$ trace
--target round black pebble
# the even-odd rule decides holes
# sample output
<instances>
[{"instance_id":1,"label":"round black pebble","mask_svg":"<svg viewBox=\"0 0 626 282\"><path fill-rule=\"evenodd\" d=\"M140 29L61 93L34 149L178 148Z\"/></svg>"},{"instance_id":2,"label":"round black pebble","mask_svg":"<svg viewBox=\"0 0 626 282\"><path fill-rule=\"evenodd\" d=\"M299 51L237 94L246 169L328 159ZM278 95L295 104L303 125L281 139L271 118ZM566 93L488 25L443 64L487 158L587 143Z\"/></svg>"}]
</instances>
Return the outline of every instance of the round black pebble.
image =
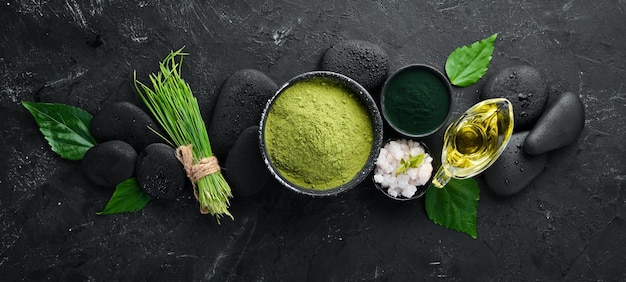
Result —
<instances>
[{"instance_id":1,"label":"round black pebble","mask_svg":"<svg viewBox=\"0 0 626 282\"><path fill-rule=\"evenodd\" d=\"M136 173L138 182L141 188L154 199L159 200L169 200L175 198L181 194L185 185L186 177L184 169L182 165L175 155L175 149L163 143L154 143L147 146L140 154L137 159L136 168Z\"/></svg>"},{"instance_id":2,"label":"round black pebble","mask_svg":"<svg viewBox=\"0 0 626 282\"><path fill-rule=\"evenodd\" d=\"M335 44L325 51L321 60L320 65L320 69L340 73L352 78L368 90L374 90L381 86L387 77L389 69L389 62L387 53L379 46L370 42L358 40L347 40Z\"/></svg>"},{"instance_id":3,"label":"round black pebble","mask_svg":"<svg viewBox=\"0 0 626 282\"><path fill-rule=\"evenodd\" d=\"M274 81L263 73L257 70L249 69L242 69L229 76L224 82L221 88L211 119L208 129L213 153L219 160L225 157L237 138L245 128L259 124L263 110L267 102L274 94L277 91L278 87Z\"/></svg>"},{"instance_id":4,"label":"round black pebble","mask_svg":"<svg viewBox=\"0 0 626 282\"><path fill-rule=\"evenodd\" d=\"M233 146L226 159L222 171L234 194L241 196L251 196L259 192L266 184L270 180L271 176L265 165L260 149L259 140L259 126L253 126L244 130Z\"/></svg>"},{"instance_id":5,"label":"round black pebble","mask_svg":"<svg viewBox=\"0 0 626 282\"><path fill-rule=\"evenodd\" d=\"M546 107L546 103L548 99L548 89L547 84L537 69L531 66L525 65L517 65L505 69L490 77L480 93L480 97L482 100L501 97L507 98L513 105L515 129L516 131L530 128L538 119Z\"/></svg>"},{"instance_id":6,"label":"round black pebble","mask_svg":"<svg viewBox=\"0 0 626 282\"><path fill-rule=\"evenodd\" d=\"M162 139L149 128L159 130L158 126L148 114L140 108L133 104L128 102L116 102L116 103L105 106L94 116L90 124L90 130L94 137L101 142L116 140L122 140L130 144L138 152L144 149L147 145L158 142L162 142Z\"/></svg>"},{"instance_id":7,"label":"round black pebble","mask_svg":"<svg viewBox=\"0 0 626 282\"><path fill-rule=\"evenodd\" d=\"M508 196L518 193L528 186L545 168L547 161L547 155L541 155L533 156L526 153L524 149L524 142L529 133L528 131L513 133L509 142L499 158L484 172L485 181L493 192L502 196Z\"/></svg>"},{"instance_id":8,"label":"round black pebble","mask_svg":"<svg viewBox=\"0 0 626 282\"><path fill-rule=\"evenodd\" d=\"M113 187L129 178L134 174L137 157L137 153L132 146L125 142L117 140L113 140L98 144L88 150L85 154L81 164L82 171L92 183L102 186L108 186Z\"/></svg>"}]
</instances>

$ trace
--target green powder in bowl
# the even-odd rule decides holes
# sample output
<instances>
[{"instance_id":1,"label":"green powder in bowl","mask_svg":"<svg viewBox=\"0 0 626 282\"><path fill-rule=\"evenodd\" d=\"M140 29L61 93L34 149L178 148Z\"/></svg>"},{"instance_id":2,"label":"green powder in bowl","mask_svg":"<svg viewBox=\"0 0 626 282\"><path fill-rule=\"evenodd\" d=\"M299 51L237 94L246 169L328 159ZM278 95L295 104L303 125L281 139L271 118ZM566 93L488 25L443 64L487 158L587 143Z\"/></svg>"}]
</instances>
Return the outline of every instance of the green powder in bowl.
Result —
<instances>
[{"instance_id":1,"label":"green powder in bowl","mask_svg":"<svg viewBox=\"0 0 626 282\"><path fill-rule=\"evenodd\" d=\"M423 137L432 134L441 128L447 120L451 107L451 100L452 90L450 84L444 75L432 67L425 65L414 64L403 67L391 75L384 84L381 96L381 107L384 118L394 130L407 137Z\"/></svg>"},{"instance_id":2,"label":"green powder in bowl","mask_svg":"<svg viewBox=\"0 0 626 282\"><path fill-rule=\"evenodd\" d=\"M261 146L268 167L275 177L286 186L302 193L314 195L326 195L338 193L353 187L365 178L372 169L382 140L382 121L372 98L359 84L342 75L330 72L311 72L296 77L282 87L269 102L264 112L261 124Z\"/></svg>"}]
</instances>

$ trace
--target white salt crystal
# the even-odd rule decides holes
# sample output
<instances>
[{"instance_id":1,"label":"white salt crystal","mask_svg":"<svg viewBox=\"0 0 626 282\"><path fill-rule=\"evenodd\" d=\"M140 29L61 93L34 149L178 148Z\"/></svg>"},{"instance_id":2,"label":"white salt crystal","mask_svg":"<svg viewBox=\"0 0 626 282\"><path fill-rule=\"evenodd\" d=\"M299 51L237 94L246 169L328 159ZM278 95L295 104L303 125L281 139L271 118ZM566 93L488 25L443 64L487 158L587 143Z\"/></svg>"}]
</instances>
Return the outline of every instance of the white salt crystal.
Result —
<instances>
[{"instance_id":1,"label":"white salt crystal","mask_svg":"<svg viewBox=\"0 0 626 282\"><path fill-rule=\"evenodd\" d=\"M417 178L418 174L418 168L409 168L406 170L406 174L413 180Z\"/></svg>"},{"instance_id":2,"label":"white salt crystal","mask_svg":"<svg viewBox=\"0 0 626 282\"><path fill-rule=\"evenodd\" d=\"M418 183L421 185L425 184L429 179L432 173L433 168L431 164L425 164L421 166L420 165L418 172Z\"/></svg>"},{"instance_id":3,"label":"white salt crystal","mask_svg":"<svg viewBox=\"0 0 626 282\"><path fill-rule=\"evenodd\" d=\"M398 143L392 141L390 144L389 150L391 155L392 155L395 160L399 160L403 157L403 153L401 147Z\"/></svg>"},{"instance_id":4,"label":"white salt crystal","mask_svg":"<svg viewBox=\"0 0 626 282\"><path fill-rule=\"evenodd\" d=\"M404 152L408 152L410 150L408 145L405 142L400 144L400 149Z\"/></svg>"},{"instance_id":5,"label":"white salt crystal","mask_svg":"<svg viewBox=\"0 0 626 282\"><path fill-rule=\"evenodd\" d=\"M387 191L389 195L393 196L391 197L396 197L398 196L398 192L397 190L393 188L389 188Z\"/></svg>"},{"instance_id":6,"label":"white salt crystal","mask_svg":"<svg viewBox=\"0 0 626 282\"><path fill-rule=\"evenodd\" d=\"M409 198L413 197L413 196L417 190L416 186L412 185L408 185L401 192L404 197Z\"/></svg>"},{"instance_id":7,"label":"white salt crystal","mask_svg":"<svg viewBox=\"0 0 626 282\"><path fill-rule=\"evenodd\" d=\"M393 163L395 160L394 155L390 152L386 157L387 164L388 163Z\"/></svg>"},{"instance_id":8,"label":"white salt crystal","mask_svg":"<svg viewBox=\"0 0 626 282\"><path fill-rule=\"evenodd\" d=\"M384 179L383 175L381 174L375 174L374 177L373 176L375 182L378 183L382 183Z\"/></svg>"},{"instance_id":9,"label":"white salt crystal","mask_svg":"<svg viewBox=\"0 0 626 282\"><path fill-rule=\"evenodd\" d=\"M409 180L410 180L410 176L406 174L401 174L396 177L398 185L398 186L402 187L408 184Z\"/></svg>"},{"instance_id":10,"label":"white salt crystal","mask_svg":"<svg viewBox=\"0 0 626 282\"><path fill-rule=\"evenodd\" d=\"M392 165L388 163L387 162L383 168L382 166L382 168L384 172L385 173L389 174L393 172L394 170L395 172L395 167Z\"/></svg>"},{"instance_id":11,"label":"white salt crystal","mask_svg":"<svg viewBox=\"0 0 626 282\"><path fill-rule=\"evenodd\" d=\"M388 187L391 183L392 182L391 179L391 175L389 174L384 174L383 177L383 182L382 180L381 185Z\"/></svg>"}]
</instances>

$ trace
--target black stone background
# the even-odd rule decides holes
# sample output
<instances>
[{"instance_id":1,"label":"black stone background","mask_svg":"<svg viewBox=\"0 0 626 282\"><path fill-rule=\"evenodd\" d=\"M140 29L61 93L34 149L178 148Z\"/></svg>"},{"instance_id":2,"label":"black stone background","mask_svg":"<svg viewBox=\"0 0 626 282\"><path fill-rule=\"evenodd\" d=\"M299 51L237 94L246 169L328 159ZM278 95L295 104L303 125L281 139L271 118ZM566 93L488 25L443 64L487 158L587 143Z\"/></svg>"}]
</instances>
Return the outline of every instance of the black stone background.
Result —
<instances>
[{"instance_id":1,"label":"black stone background","mask_svg":"<svg viewBox=\"0 0 626 282\"><path fill-rule=\"evenodd\" d=\"M0 277L5 281L24 280L96 281L129 280L301 281L306 280L429 280L496 281L626 280L625 236L626 230L624 116L626 109L626 3L622 1L304 1L219 1L25 0L0 3ZM183 73L199 100L205 116L209 119L220 85L228 75L242 68L256 68L281 84L297 74L316 69L324 49L344 39L360 39L378 44L389 54L391 71L410 63L427 63L442 70L447 57L455 48L481 39L499 32L489 75L513 64L530 64L544 73L553 94L568 89L580 95L586 110L585 129L576 143L551 153L545 170L527 189L512 197L497 197L477 178L481 187L476 239L431 223L425 213L423 199L409 202L394 202L373 188L370 180L338 197L316 198L299 195L271 183L255 196L234 198L231 209L236 220L223 220L219 226L212 217L200 215L191 198L168 204L151 203L140 212L107 216L96 216L113 192L93 186L81 175L79 163L61 159L51 151L29 113L21 106L20 101L58 102L80 107L94 114L106 103L125 100L140 104L131 82L133 69L142 77L156 70L157 64L169 51L185 46L189 55ZM484 79L474 86L454 89L454 117L475 102ZM441 131L427 141L436 153Z\"/></svg>"}]
</instances>

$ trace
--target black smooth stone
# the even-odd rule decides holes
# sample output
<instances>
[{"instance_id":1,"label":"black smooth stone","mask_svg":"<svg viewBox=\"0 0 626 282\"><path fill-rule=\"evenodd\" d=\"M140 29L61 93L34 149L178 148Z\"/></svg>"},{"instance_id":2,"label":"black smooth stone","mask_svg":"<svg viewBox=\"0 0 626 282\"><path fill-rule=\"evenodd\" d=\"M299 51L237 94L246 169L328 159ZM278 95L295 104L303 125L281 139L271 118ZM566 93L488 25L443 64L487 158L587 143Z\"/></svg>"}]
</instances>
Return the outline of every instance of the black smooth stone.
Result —
<instances>
[{"instance_id":1,"label":"black smooth stone","mask_svg":"<svg viewBox=\"0 0 626 282\"><path fill-rule=\"evenodd\" d=\"M97 144L88 150L85 154L81 164L82 171L92 183L102 186L107 186L114 187L118 184L131 177L135 171L135 165L137 158L137 154L134 148L126 142L118 140L113 140Z\"/></svg>"},{"instance_id":2,"label":"black smooth stone","mask_svg":"<svg viewBox=\"0 0 626 282\"><path fill-rule=\"evenodd\" d=\"M154 143L164 141L149 128L152 128L160 132L160 128L148 114L136 105L128 102L117 102L112 104L105 106L94 116L90 124L90 130L93 135L98 141L102 142L114 140L121 140L126 142L132 146L137 152L141 152L147 145Z\"/></svg>"},{"instance_id":3,"label":"black smooth stone","mask_svg":"<svg viewBox=\"0 0 626 282\"><path fill-rule=\"evenodd\" d=\"M241 196L251 196L257 193L270 180L271 176L263 160L259 143L259 126L252 126L243 131L231 149L227 157L224 165L222 171L234 194Z\"/></svg>"},{"instance_id":4,"label":"black smooth stone","mask_svg":"<svg viewBox=\"0 0 626 282\"><path fill-rule=\"evenodd\" d=\"M136 166L136 173L138 182L141 188L154 199L159 200L168 200L173 199L180 195L184 188L186 183L186 175L183 166L176 157L174 148L162 143L154 143L147 146L138 156Z\"/></svg>"},{"instance_id":5,"label":"black smooth stone","mask_svg":"<svg viewBox=\"0 0 626 282\"><path fill-rule=\"evenodd\" d=\"M209 137L213 153L218 159L224 158L238 137L245 128L259 124L261 119L262 112L268 100L274 95L278 88L275 82L265 74L257 70L251 69L242 69L230 75L224 82L219 93L208 129Z\"/></svg>"},{"instance_id":6,"label":"black smooth stone","mask_svg":"<svg viewBox=\"0 0 626 282\"><path fill-rule=\"evenodd\" d=\"M338 43L332 46L324 52L320 65L321 69L335 72L346 75L356 81L368 90L374 90L382 85L387 77L389 69L389 61L387 53L379 46L370 42L358 40L347 40Z\"/></svg>"},{"instance_id":7,"label":"black smooth stone","mask_svg":"<svg viewBox=\"0 0 626 282\"><path fill-rule=\"evenodd\" d=\"M497 194L504 196L512 195L520 192L532 182L545 168L547 161L547 155L539 155L533 156L526 153L523 147L524 142L530 131L523 131L525 132L514 133L502 154L488 169L484 171L484 177L487 184L491 190Z\"/></svg>"},{"instance_id":8,"label":"black smooth stone","mask_svg":"<svg viewBox=\"0 0 626 282\"><path fill-rule=\"evenodd\" d=\"M530 132L525 142L524 147L527 153L534 155L541 154L574 143L580 135L584 127L585 119L584 105L578 96L572 92L564 92L556 98L556 99L543 114Z\"/></svg>"},{"instance_id":9,"label":"black smooth stone","mask_svg":"<svg viewBox=\"0 0 626 282\"><path fill-rule=\"evenodd\" d=\"M519 131L530 128L538 119L546 108L546 104L549 95L546 81L542 77L540 72L534 67L527 65L516 65L500 71L488 79L480 94L482 100L501 97L508 99L513 104L515 130Z\"/></svg>"}]
</instances>

